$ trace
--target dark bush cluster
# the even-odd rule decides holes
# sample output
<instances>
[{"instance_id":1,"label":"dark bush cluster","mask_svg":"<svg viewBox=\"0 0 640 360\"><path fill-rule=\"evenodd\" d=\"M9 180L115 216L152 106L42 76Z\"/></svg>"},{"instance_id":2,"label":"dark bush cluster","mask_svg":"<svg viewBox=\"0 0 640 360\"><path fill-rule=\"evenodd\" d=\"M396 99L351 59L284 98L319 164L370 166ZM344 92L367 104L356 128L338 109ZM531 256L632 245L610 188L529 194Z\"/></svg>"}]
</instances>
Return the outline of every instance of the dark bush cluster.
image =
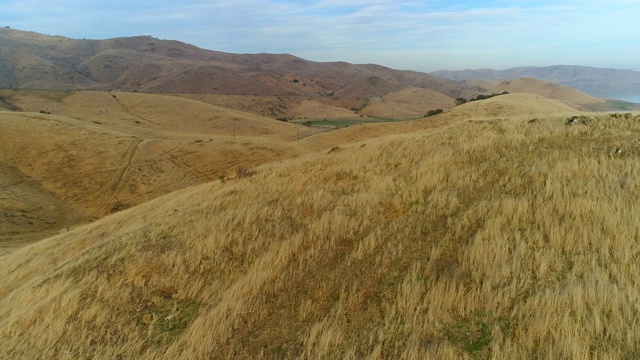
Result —
<instances>
[{"instance_id":1,"label":"dark bush cluster","mask_svg":"<svg viewBox=\"0 0 640 360\"><path fill-rule=\"evenodd\" d=\"M455 99L456 103L456 105L461 105L467 102L469 102L488 99L496 96L509 94L508 90L503 92L499 94L498 93L486 94L481 94L474 98L469 99L468 101L464 98L463 97L459 97Z\"/></svg>"},{"instance_id":2,"label":"dark bush cluster","mask_svg":"<svg viewBox=\"0 0 640 360\"><path fill-rule=\"evenodd\" d=\"M466 99L462 97L459 97L455 99L456 105L461 105L467 102L467 100Z\"/></svg>"},{"instance_id":3,"label":"dark bush cluster","mask_svg":"<svg viewBox=\"0 0 640 360\"><path fill-rule=\"evenodd\" d=\"M507 91L503 91L505 92L499 94L495 93L488 95L481 94L476 97L469 100L470 102L473 101L483 100L491 98L496 96L509 94Z\"/></svg>"},{"instance_id":4,"label":"dark bush cluster","mask_svg":"<svg viewBox=\"0 0 640 360\"><path fill-rule=\"evenodd\" d=\"M436 115L441 113L444 111L441 109L437 109L435 110L429 110L425 116L426 117L428 117Z\"/></svg>"}]
</instances>

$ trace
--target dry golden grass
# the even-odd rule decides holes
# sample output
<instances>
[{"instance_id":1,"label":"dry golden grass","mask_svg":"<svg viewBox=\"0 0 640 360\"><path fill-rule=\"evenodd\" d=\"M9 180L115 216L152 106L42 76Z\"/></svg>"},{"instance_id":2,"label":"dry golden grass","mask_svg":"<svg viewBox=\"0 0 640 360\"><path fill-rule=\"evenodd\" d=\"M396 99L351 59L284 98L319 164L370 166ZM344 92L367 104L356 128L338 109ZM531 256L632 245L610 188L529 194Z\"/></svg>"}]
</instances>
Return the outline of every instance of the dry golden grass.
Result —
<instances>
[{"instance_id":1,"label":"dry golden grass","mask_svg":"<svg viewBox=\"0 0 640 360\"><path fill-rule=\"evenodd\" d=\"M323 101L323 100L304 100L296 107L291 112L291 117L296 119L309 118L313 118L317 119L322 118L357 118L361 115L356 114L353 110L347 109L330 105Z\"/></svg>"},{"instance_id":2,"label":"dry golden grass","mask_svg":"<svg viewBox=\"0 0 640 360\"><path fill-rule=\"evenodd\" d=\"M543 117L563 115L569 116L579 114L578 110L574 107L568 105L556 100L533 94L525 93L513 93L515 94L502 95L494 97L488 100L469 102L453 109L451 116L476 119L484 119L517 118L525 119L533 117Z\"/></svg>"},{"instance_id":3,"label":"dry golden grass","mask_svg":"<svg viewBox=\"0 0 640 360\"><path fill-rule=\"evenodd\" d=\"M388 94L378 101L371 101L361 112L367 115L383 117L394 117L398 118L407 117L424 116L428 111L432 110L441 109L446 110L451 108L456 104L452 98L432 90L420 88L408 88Z\"/></svg>"},{"instance_id":4,"label":"dry golden grass","mask_svg":"<svg viewBox=\"0 0 640 360\"><path fill-rule=\"evenodd\" d=\"M252 177L190 187L15 251L0 258L0 333L2 358L130 358L153 359L267 358L350 359L454 359L485 358L508 359L637 358L640 338L636 320L640 314L640 293L637 278L640 232L637 199L640 194L639 119L604 116L575 125L565 125L565 117L548 117L461 121L411 134L390 136L260 167Z\"/></svg>"},{"instance_id":5,"label":"dry golden grass","mask_svg":"<svg viewBox=\"0 0 640 360\"><path fill-rule=\"evenodd\" d=\"M0 165L4 170L0 176L0 186L4 192L0 200L0 209L5 216L0 221L0 253L6 253L25 243L50 236L63 229L92 220L185 187L224 178L234 177L240 168L250 169L258 165L341 146L345 144L393 134L407 133L445 125L468 119L522 113L533 115L547 114L559 111L575 111L533 95L522 94L496 98L483 102L482 106L471 104L458 107L447 113L417 121L382 124L364 124L333 132L314 135L308 128L263 117L235 109L222 108L211 103L226 102L238 108L261 112L276 101L287 101L287 109L301 108L311 103L305 99L268 97L192 96L188 99L172 96L110 92L11 91L3 90L0 95L23 111L0 113ZM425 91L404 91L404 99L412 94L421 97Z\"/></svg>"},{"instance_id":6,"label":"dry golden grass","mask_svg":"<svg viewBox=\"0 0 640 360\"><path fill-rule=\"evenodd\" d=\"M305 152L294 145L299 133L308 132L307 128L248 113L171 96L113 92L4 91L0 95L22 111L0 112L0 185L3 193L0 197L0 253L6 252L25 242L50 236L61 229L104 216L118 210L139 204L166 193L193 185L233 176L239 167L252 168L260 164L297 156Z\"/></svg>"},{"instance_id":7,"label":"dry golden grass","mask_svg":"<svg viewBox=\"0 0 640 360\"><path fill-rule=\"evenodd\" d=\"M491 92L500 93L507 91L510 93L530 93L539 95L547 98L556 100L575 108L579 108L583 105L604 104L604 100L590 95L573 88L531 78L522 78L514 80L503 81L490 88Z\"/></svg>"},{"instance_id":8,"label":"dry golden grass","mask_svg":"<svg viewBox=\"0 0 640 360\"><path fill-rule=\"evenodd\" d=\"M307 149L318 151L350 143L363 141L374 138L398 134L405 134L423 130L437 128L467 120L515 119L528 120L537 117L560 116L573 116L581 114L578 110L556 101L532 94L511 94L494 97L490 99L477 102L471 102L454 108L439 115L411 121L367 124L360 124L332 132L318 134L300 141L300 145Z\"/></svg>"}]
</instances>

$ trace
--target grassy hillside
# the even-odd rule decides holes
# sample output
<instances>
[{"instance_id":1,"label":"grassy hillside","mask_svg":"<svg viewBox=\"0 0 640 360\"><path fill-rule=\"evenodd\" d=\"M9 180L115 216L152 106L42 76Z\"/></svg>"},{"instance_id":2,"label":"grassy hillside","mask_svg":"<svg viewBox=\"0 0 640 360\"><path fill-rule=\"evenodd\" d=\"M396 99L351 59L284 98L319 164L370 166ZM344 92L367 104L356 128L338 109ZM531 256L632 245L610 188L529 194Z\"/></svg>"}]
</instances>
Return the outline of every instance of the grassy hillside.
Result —
<instances>
[{"instance_id":1,"label":"grassy hillside","mask_svg":"<svg viewBox=\"0 0 640 360\"><path fill-rule=\"evenodd\" d=\"M415 88L409 88L388 94L376 101L371 101L361 112L366 115L398 118L403 117L407 117L424 116L429 110L444 109L448 109L454 106L455 102L452 98L436 92L427 89Z\"/></svg>"},{"instance_id":2,"label":"grassy hillside","mask_svg":"<svg viewBox=\"0 0 640 360\"><path fill-rule=\"evenodd\" d=\"M0 112L0 165L3 169L0 179L0 186L5 192L0 205L4 217L0 223L0 253L8 252L27 242L51 236L62 229L99 218L182 188L223 178L236 177L238 170L252 168L258 165L320 151L326 151L337 146L387 135L408 133L453 123L466 119L508 116L519 113L535 116L561 112L576 114L574 109L533 95L523 94L503 96L477 103L460 106L437 116L409 122L378 124L356 124L362 121L378 120L358 117L340 119L341 124L350 128L323 133L326 129L312 129L253 114L269 108L279 98L222 96L219 100L213 95L187 99L173 96L115 92L11 91L4 90L0 94L8 106L20 111ZM346 110L301 99L281 99L290 111L304 111L309 115L319 108L338 114L350 115ZM213 103L232 104L234 109L218 106ZM421 97L425 90L406 92ZM411 96L402 97L410 105Z\"/></svg>"},{"instance_id":3,"label":"grassy hillside","mask_svg":"<svg viewBox=\"0 0 640 360\"><path fill-rule=\"evenodd\" d=\"M572 88L556 84L530 78L522 78L522 79L503 81L491 88L491 92L496 93L501 93L506 91L510 93L531 93L562 102L572 107L580 109L583 105L605 104L604 100L592 96Z\"/></svg>"},{"instance_id":4,"label":"grassy hillside","mask_svg":"<svg viewBox=\"0 0 640 360\"><path fill-rule=\"evenodd\" d=\"M182 188L227 177L234 177L239 168L249 169L264 163L297 156L305 152L294 145L298 134L309 132L307 128L244 112L171 96L112 92L74 92L14 91L0 91L5 101L19 111L0 111L0 187L3 191L0 201L0 254L22 243L47 237L66 227L92 220Z\"/></svg>"},{"instance_id":5,"label":"grassy hillside","mask_svg":"<svg viewBox=\"0 0 640 360\"><path fill-rule=\"evenodd\" d=\"M2 256L0 274L0 358L135 358L148 359L271 358L368 358L447 359L470 358L524 359L547 358L637 358L640 338L635 319L640 315L640 293L636 273L640 248L637 198L640 194L637 133L640 129L639 118L584 117L574 125L566 125L566 117L524 117L520 118L459 121L409 134L389 136L258 168L253 176L225 182L216 181L175 192Z\"/></svg>"}]
</instances>

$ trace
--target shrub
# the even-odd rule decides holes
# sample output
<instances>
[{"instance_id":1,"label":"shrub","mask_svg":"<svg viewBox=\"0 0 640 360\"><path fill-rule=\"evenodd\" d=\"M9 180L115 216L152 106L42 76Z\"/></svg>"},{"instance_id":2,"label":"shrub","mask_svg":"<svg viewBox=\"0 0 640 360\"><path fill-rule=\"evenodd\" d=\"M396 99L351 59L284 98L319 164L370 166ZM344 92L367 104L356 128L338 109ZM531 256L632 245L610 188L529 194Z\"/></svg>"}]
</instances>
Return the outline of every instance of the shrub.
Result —
<instances>
[{"instance_id":1,"label":"shrub","mask_svg":"<svg viewBox=\"0 0 640 360\"><path fill-rule=\"evenodd\" d=\"M461 105L467 102L467 100L466 99L462 97L459 97L455 99L456 106L457 105Z\"/></svg>"},{"instance_id":2,"label":"shrub","mask_svg":"<svg viewBox=\"0 0 640 360\"><path fill-rule=\"evenodd\" d=\"M441 113L444 111L441 109L437 109L435 110L429 110L425 116L426 117L428 117L436 115Z\"/></svg>"},{"instance_id":3,"label":"shrub","mask_svg":"<svg viewBox=\"0 0 640 360\"><path fill-rule=\"evenodd\" d=\"M496 96L510 94L506 91L502 92L504 93L496 94L497 93L488 94L481 94L479 95L475 98L470 99L469 101L474 101L488 99Z\"/></svg>"}]
</instances>

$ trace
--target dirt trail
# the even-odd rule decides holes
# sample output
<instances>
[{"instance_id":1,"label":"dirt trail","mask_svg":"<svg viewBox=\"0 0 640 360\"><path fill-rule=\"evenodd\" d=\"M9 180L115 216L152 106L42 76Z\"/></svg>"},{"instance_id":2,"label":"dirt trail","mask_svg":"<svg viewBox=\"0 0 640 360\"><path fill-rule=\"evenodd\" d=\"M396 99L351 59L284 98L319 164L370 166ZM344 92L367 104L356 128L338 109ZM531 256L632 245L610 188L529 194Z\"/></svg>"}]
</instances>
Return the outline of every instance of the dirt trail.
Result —
<instances>
[{"instance_id":1,"label":"dirt trail","mask_svg":"<svg viewBox=\"0 0 640 360\"><path fill-rule=\"evenodd\" d=\"M92 213L90 217L92 218L105 209L114 198L117 194L120 188L124 178L129 171L143 143L147 142L149 140L136 139L130 146L127 152L123 158L124 165L118 172L115 176L112 183L111 188L111 192L104 202Z\"/></svg>"},{"instance_id":2,"label":"dirt trail","mask_svg":"<svg viewBox=\"0 0 640 360\"><path fill-rule=\"evenodd\" d=\"M167 127L159 123L153 121L147 118L143 117L138 114L134 113L133 110L136 106L140 105L140 103L130 106L125 105L117 96L114 92L111 92L111 95L115 100L124 112L142 120L157 126L164 129Z\"/></svg>"},{"instance_id":3,"label":"dirt trail","mask_svg":"<svg viewBox=\"0 0 640 360\"><path fill-rule=\"evenodd\" d=\"M114 194L120 186L123 178L129 170L139 150L141 144L147 140L143 140L137 139L139 140L134 141L130 147L128 153L126 157L127 163L119 172L116 176L114 182L112 186L113 194Z\"/></svg>"}]
</instances>

